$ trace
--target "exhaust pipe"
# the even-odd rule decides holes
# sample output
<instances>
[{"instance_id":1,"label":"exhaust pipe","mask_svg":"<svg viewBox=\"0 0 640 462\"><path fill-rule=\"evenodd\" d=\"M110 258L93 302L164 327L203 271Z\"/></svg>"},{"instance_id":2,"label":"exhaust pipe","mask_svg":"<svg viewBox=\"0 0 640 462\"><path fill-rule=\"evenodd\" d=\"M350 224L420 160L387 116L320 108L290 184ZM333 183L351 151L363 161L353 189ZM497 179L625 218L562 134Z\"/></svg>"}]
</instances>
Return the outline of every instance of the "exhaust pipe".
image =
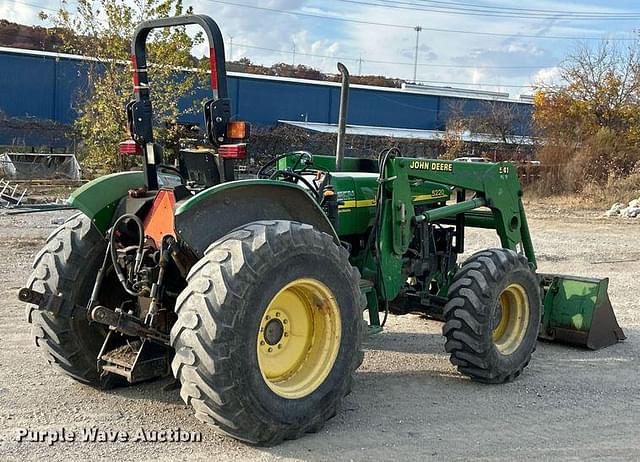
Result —
<instances>
[{"instance_id":1,"label":"exhaust pipe","mask_svg":"<svg viewBox=\"0 0 640 462\"><path fill-rule=\"evenodd\" d=\"M342 76L338 124L338 129L336 151L336 171L341 172L344 156L344 141L346 130L346 121L348 105L350 78L349 72L346 66L342 63L338 62L337 65L338 69Z\"/></svg>"}]
</instances>

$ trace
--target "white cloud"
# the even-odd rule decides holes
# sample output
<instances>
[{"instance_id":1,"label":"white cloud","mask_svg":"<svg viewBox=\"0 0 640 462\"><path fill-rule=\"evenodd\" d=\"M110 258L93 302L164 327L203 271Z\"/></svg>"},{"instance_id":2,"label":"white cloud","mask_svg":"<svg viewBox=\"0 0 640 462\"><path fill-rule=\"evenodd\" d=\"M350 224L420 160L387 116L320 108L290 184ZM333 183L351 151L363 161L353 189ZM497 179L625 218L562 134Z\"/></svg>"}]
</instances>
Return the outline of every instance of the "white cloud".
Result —
<instances>
[{"instance_id":1,"label":"white cloud","mask_svg":"<svg viewBox=\"0 0 640 462\"><path fill-rule=\"evenodd\" d=\"M9 0L2 0L0 3L0 18L13 22L24 24L38 24L40 21L38 17L38 14L40 10L37 6L31 6L26 4L14 2ZM52 7L48 2L39 2L44 7Z\"/></svg>"},{"instance_id":2,"label":"white cloud","mask_svg":"<svg viewBox=\"0 0 640 462\"><path fill-rule=\"evenodd\" d=\"M556 66L554 67L544 68L539 70L535 75L533 79L534 83L539 84L551 85L556 84L560 81L560 68Z\"/></svg>"},{"instance_id":3,"label":"white cloud","mask_svg":"<svg viewBox=\"0 0 640 462\"><path fill-rule=\"evenodd\" d=\"M615 21L607 23L449 15L317 0L229 0L234 2L266 8L306 12L319 15L412 26L419 24L425 28L420 34L418 79L448 82L467 82L485 84L485 88L513 93L526 92L509 86L534 83L542 77L554 76L555 66L574 42L528 38L521 35L547 35L596 36L632 28L632 23ZM251 8L226 5L212 1L185 1L185 5L194 4L196 12L211 15L221 26L228 53L233 35L233 60L245 56L258 63L268 65L278 62L291 62L293 42L296 47L296 63L309 65L327 72L335 72L336 60L342 60L355 75L361 55L363 73L412 79L416 32L411 29L400 29L274 13ZM603 0L599 6L590 0L557 3L553 0L537 0L533 6L512 0L495 0L494 5L521 8L553 9L612 12L632 9L629 3L615 7ZM7 19L19 22L40 24L36 9L14 3L10 0L0 0L0 14ZM438 32L430 29L452 29L512 35L503 37ZM55 8L59 5L53 0L45 0L42 5ZM328 56L331 58L311 57L304 54ZM199 51L206 52L206 44ZM273 51L251 47L269 48ZM441 67L451 65L460 67Z\"/></svg>"}]
</instances>

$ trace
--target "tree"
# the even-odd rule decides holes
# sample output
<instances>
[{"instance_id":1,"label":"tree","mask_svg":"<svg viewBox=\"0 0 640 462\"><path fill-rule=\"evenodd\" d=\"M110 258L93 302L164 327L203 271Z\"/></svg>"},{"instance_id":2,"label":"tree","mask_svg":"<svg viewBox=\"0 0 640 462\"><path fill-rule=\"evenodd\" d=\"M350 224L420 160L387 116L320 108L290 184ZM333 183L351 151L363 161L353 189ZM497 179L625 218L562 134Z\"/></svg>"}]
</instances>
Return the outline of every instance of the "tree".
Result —
<instances>
[{"instance_id":1,"label":"tree","mask_svg":"<svg viewBox=\"0 0 640 462\"><path fill-rule=\"evenodd\" d=\"M604 184L612 179L628 176L640 165L640 67L639 44L635 42L625 47L604 40L596 46L580 45L565 60L560 67L561 84L552 85L543 83L536 93L534 99L534 126L543 140L538 156L546 167L548 188L554 191L570 190L576 192L593 183Z\"/></svg>"},{"instance_id":2,"label":"tree","mask_svg":"<svg viewBox=\"0 0 640 462\"><path fill-rule=\"evenodd\" d=\"M448 115L442 143L443 152L441 158L452 159L468 153L478 156L486 156L489 152L493 160L515 160L524 155L521 144L522 138L518 135L518 131L527 121L528 117L516 104L503 101L485 100L474 106L473 112L465 102L459 101L449 104ZM476 138L472 141L465 141L465 135Z\"/></svg>"},{"instance_id":3,"label":"tree","mask_svg":"<svg viewBox=\"0 0 640 462\"><path fill-rule=\"evenodd\" d=\"M466 144L464 140L464 134L468 131L467 122L464 118L458 117L451 117L447 122L446 129L442 139L442 144L444 151L438 158L451 160L461 156L465 153Z\"/></svg>"},{"instance_id":4,"label":"tree","mask_svg":"<svg viewBox=\"0 0 640 462\"><path fill-rule=\"evenodd\" d=\"M477 133L487 134L496 138L506 146L519 144L518 129L525 121L525 117L515 104L501 101L484 101L481 105L480 110L474 116L474 126Z\"/></svg>"},{"instance_id":5,"label":"tree","mask_svg":"<svg viewBox=\"0 0 640 462\"><path fill-rule=\"evenodd\" d=\"M140 21L192 13L191 8L184 8L181 0L78 0L73 11L65 0L56 14L52 16L41 13L42 19L52 23L63 42L63 51L87 57L86 63L88 88L86 92L77 96L79 116L75 124L85 143L86 151L82 159L85 166L101 171L114 171L119 164L118 143L128 137L125 105L132 97L131 69L128 63L131 37L137 25ZM178 100L193 95L202 73L180 71L179 68L192 68L199 64L191 54L192 48L203 40L201 32L190 37L184 26L154 31L148 38L149 79L151 87L157 137L162 138L162 126L176 119L179 113Z\"/></svg>"}]
</instances>

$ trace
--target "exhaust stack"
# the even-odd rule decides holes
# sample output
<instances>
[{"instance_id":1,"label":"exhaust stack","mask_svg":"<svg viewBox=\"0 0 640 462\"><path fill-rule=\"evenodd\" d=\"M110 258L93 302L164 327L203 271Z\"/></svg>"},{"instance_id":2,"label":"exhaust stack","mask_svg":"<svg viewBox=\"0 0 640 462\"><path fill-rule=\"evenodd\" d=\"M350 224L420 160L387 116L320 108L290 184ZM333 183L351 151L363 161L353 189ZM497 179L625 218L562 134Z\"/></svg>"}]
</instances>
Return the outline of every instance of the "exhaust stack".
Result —
<instances>
[{"instance_id":1,"label":"exhaust stack","mask_svg":"<svg viewBox=\"0 0 640 462\"><path fill-rule=\"evenodd\" d=\"M344 141L346 130L346 121L348 105L350 78L349 72L346 66L342 63L338 62L337 67L342 76L342 83L341 87L340 100L338 124L337 144L336 147L336 171L342 171L342 166L344 155Z\"/></svg>"}]
</instances>

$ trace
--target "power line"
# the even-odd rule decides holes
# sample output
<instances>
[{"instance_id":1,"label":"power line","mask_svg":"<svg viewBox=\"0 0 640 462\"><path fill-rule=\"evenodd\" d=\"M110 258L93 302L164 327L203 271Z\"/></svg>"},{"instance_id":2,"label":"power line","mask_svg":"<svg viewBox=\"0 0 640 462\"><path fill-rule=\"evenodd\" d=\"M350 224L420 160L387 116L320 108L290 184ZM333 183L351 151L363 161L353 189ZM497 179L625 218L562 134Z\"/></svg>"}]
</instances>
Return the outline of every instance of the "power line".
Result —
<instances>
[{"instance_id":1,"label":"power line","mask_svg":"<svg viewBox=\"0 0 640 462\"><path fill-rule=\"evenodd\" d=\"M243 7L275 13L329 20L385 27L405 29L414 29L415 26L387 23L337 17L302 12L277 9L237 3L219 0L207 0L212 3L218 3L231 6ZM501 37L516 37L536 39L577 40L601 40L606 37L584 36L575 36L541 35L514 33L510 34L506 33L487 32L427 27L421 26L423 30L432 32ZM47 11L58 12L58 9L45 7L18 0L14 0L14 2L20 4ZM636 37L608 37L607 40L612 41L637 41Z\"/></svg>"},{"instance_id":2,"label":"power line","mask_svg":"<svg viewBox=\"0 0 640 462\"><path fill-rule=\"evenodd\" d=\"M556 66L556 64L545 64L534 66L494 66L453 64L431 63L418 63L419 67L470 69L505 70L541 69L543 68ZM296 50L294 55L325 59L336 59L356 61L364 63L411 66L415 63L394 61L375 60L351 57L306 53ZM230 52L233 50L233 46L279 53L286 54L291 54L291 50L284 50L239 43L233 41L233 37L230 36L231 44ZM14 0L14 2L28 6L54 12L58 12L60 10L40 6L18 0ZM233 60L233 55L229 57Z\"/></svg>"},{"instance_id":3,"label":"power line","mask_svg":"<svg viewBox=\"0 0 640 462\"><path fill-rule=\"evenodd\" d=\"M489 70L512 70L539 69L556 66L558 64L543 64L535 66L497 66L475 65L454 64L432 63L419 63L419 67L447 68ZM383 64L396 65L413 66L415 63L392 61L365 59L361 57L355 57L315 54L296 51L296 55L324 59L335 59L349 61L354 61L373 64ZM290 55L291 51L260 46L245 44L234 42L234 46L244 48L260 50L273 52Z\"/></svg>"},{"instance_id":4,"label":"power line","mask_svg":"<svg viewBox=\"0 0 640 462\"><path fill-rule=\"evenodd\" d=\"M568 10L555 10L549 9L529 8L507 7L485 5L473 4L464 2L460 2L436 0L415 0L422 3L457 6L483 8L488 9L499 10L497 11L503 10L523 12L541 13L562 14L569 14L573 13L578 14L601 15L611 14L612 15L630 15L639 14L639 12L632 12L610 13L598 12L594 11L576 12ZM392 0L384 0L387 1L394 1Z\"/></svg>"},{"instance_id":5,"label":"power line","mask_svg":"<svg viewBox=\"0 0 640 462\"><path fill-rule=\"evenodd\" d=\"M19 4L42 10L48 10L46 11L57 12L61 10L59 9L51 8L26 2L19 0L13 0L13 2Z\"/></svg>"},{"instance_id":6,"label":"power line","mask_svg":"<svg viewBox=\"0 0 640 462\"><path fill-rule=\"evenodd\" d=\"M531 84L527 85L495 84L483 83L449 81L412 79L411 82L422 83L426 83L446 85L456 85L479 86L514 88L529 88L535 86ZM305 56L312 56L317 57L319 56L333 59L348 60L352 60L358 63L363 62L374 62L360 58L350 58L331 56L312 55L305 53L296 52L296 55ZM291 51L271 49L263 47L259 47L244 45L239 45L237 46L248 48L254 48L262 50L273 51L287 54ZM409 79L398 78L394 77L389 77L390 80L402 80L409 81ZM413 63L401 63L403 64L413 66ZM388 63L384 61L375 61L377 62Z\"/></svg>"},{"instance_id":7,"label":"power line","mask_svg":"<svg viewBox=\"0 0 640 462\"><path fill-rule=\"evenodd\" d=\"M486 86L494 87L517 88L529 88L534 85L521 85L499 84L476 83L470 82L460 82L431 80L422 80L418 79L412 81L419 83L426 83L448 85ZM413 66L413 63L396 63L385 61L380 61L366 60L362 58L332 56L324 55L318 55L300 52L296 51L296 55L305 56L344 60L351 60L358 63L362 62L390 64L402 64L410 66ZM240 47L276 52L286 54L292 53L286 50L281 50L264 47L241 44L236 45ZM419 64L419 66L429 66L429 64ZM398 80L408 80L406 79L394 78ZM448 65L439 65L445 67ZM394 79L392 76L390 79Z\"/></svg>"},{"instance_id":8,"label":"power line","mask_svg":"<svg viewBox=\"0 0 640 462\"><path fill-rule=\"evenodd\" d=\"M551 13L495 10L482 7L475 7L471 8L463 7L451 7L435 5L394 0L376 0L383 3L373 3L372 1L352 0L337 0L346 3L404 10L431 12L447 14L470 16L480 16L529 19L558 19L581 20L635 20L640 19L640 12L631 13L611 14L601 13L559 12Z\"/></svg>"},{"instance_id":9,"label":"power line","mask_svg":"<svg viewBox=\"0 0 640 462\"><path fill-rule=\"evenodd\" d=\"M344 22L402 29L414 29L416 26L378 22L340 17L322 15L318 14L264 7L244 4L224 0L207 0L213 3L227 5L289 15ZM538 39L575 40L600 40L604 37L584 36L569 36L547 35L541 35L514 33L499 33L439 28L426 27L422 26L422 30L443 33L450 33L511 38L516 37ZM612 37L607 39L611 41L635 41L635 38Z\"/></svg>"},{"instance_id":10,"label":"power line","mask_svg":"<svg viewBox=\"0 0 640 462\"><path fill-rule=\"evenodd\" d=\"M534 85L520 85L498 84L444 81L438 80L417 80L412 80L417 83L423 83L441 85L447 86L451 85L468 86L474 86L512 88L532 88ZM361 62L365 61L371 63L382 64L405 65L414 65L413 63L385 61L379 60L364 60L361 58L350 58L311 54L294 51L295 54L305 56L335 59L353 60ZM529 66L479 66L457 65L435 64L418 64L419 66L442 67L489 69L514 69L529 68ZM288 51L236 43L236 46L283 53L291 53ZM17 3L37 8L54 12L58 12L59 10L32 4L18 0L13 0ZM231 4L231 2L218 2L220 3ZM540 68L537 66L530 66L530 68ZM253 7L259 9L265 9L262 7ZM250 7L249 5L236 5L239 6L245 6ZM351 20L342 19L346 21L353 21ZM422 29L430 30L427 27Z\"/></svg>"},{"instance_id":11,"label":"power line","mask_svg":"<svg viewBox=\"0 0 640 462\"><path fill-rule=\"evenodd\" d=\"M215 0L207 0L212 3L216 3L233 6L253 9L257 10L283 14L314 18L331 20L343 22L348 22L362 24L404 29L412 29L416 26L401 25L399 24L385 23L354 19L350 19L338 17L322 15L319 14L285 10L237 3L227 1Z\"/></svg>"}]
</instances>

